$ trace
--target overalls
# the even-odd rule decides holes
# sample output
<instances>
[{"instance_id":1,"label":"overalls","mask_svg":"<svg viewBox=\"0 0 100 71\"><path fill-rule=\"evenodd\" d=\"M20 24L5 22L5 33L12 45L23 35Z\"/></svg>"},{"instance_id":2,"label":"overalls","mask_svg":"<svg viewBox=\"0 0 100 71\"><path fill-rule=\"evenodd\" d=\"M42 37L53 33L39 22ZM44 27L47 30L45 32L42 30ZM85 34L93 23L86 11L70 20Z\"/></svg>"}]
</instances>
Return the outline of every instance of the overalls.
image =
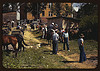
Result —
<instances>
[{"instance_id":1,"label":"overalls","mask_svg":"<svg viewBox=\"0 0 100 71\"><path fill-rule=\"evenodd\" d=\"M86 61L86 55L84 51L84 46L80 45L79 46L80 54L80 58L79 62L82 63L84 61ZM81 39L80 42L82 42Z\"/></svg>"},{"instance_id":2,"label":"overalls","mask_svg":"<svg viewBox=\"0 0 100 71\"><path fill-rule=\"evenodd\" d=\"M65 43L67 46L67 50L69 50L69 48L68 37L65 37L65 34L67 33L63 34L64 40L63 46L63 50L65 50ZM67 36L68 36L68 35L67 34Z\"/></svg>"},{"instance_id":3,"label":"overalls","mask_svg":"<svg viewBox=\"0 0 100 71\"><path fill-rule=\"evenodd\" d=\"M58 48L58 41L55 41L54 39L53 44L53 54L57 54Z\"/></svg>"},{"instance_id":4,"label":"overalls","mask_svg":"<svg viewBox=\"0 0 100 71\"><path fill-rule=\"evenodd\" d=\"M69 50L69 47L68 38L64 38L63 50L65 50L65 43L67 46L67 50Z\"/></svg>"},{"instance_id":5,"label":"overalls","mask_svg":"<svg viewBox=\"0 0 100 71\"><path fill-rule=\"evenodd\" d=\"M56 32L53 36L53 54L57 54L58 48L58 42L59 36Z\"/></svg>"}]
</instances>

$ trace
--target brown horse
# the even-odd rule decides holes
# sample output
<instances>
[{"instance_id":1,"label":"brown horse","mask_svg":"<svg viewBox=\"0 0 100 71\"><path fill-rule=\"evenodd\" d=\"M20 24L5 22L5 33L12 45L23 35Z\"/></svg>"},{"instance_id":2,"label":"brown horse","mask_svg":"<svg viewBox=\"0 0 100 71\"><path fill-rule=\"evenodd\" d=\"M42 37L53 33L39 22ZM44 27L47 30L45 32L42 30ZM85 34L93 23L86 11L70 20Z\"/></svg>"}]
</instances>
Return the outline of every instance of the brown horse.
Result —
<instances>
[{"instance_id":1,"label":"brown horse","mask_svg":"<svg viewBox=\"0 0 100 71\"><path fill-rule=\"evenodd\" d=\"M2 41L4 48L6 45L8 51L8 46L10 43L13 47L15 52L15 57L17 57L17 48L16 50L17 38L15 36L7 35L3 35L2 37L3 39L3 43Z\"/></svg>"}]
</instances>

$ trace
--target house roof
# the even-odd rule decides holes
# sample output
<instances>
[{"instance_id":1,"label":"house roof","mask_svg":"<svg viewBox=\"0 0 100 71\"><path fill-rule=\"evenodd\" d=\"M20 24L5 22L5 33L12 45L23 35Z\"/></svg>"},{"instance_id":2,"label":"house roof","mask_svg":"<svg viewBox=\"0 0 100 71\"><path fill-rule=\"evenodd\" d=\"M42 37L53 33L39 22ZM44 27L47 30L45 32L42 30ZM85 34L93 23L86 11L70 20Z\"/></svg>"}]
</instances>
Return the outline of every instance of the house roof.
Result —
<instances>
[{"instance_id":1,"label":"house roof","mask_svg":"<svg viewBox=\"0 0 100 71\"><path fill-rule=\"evenodd\" d=\"M80 22L80 20L69 17L53 17L51 18L46 18L49 19L56 19L61 18L69 20L71 20L75 21Z\"/></svg>"}]
</instances>

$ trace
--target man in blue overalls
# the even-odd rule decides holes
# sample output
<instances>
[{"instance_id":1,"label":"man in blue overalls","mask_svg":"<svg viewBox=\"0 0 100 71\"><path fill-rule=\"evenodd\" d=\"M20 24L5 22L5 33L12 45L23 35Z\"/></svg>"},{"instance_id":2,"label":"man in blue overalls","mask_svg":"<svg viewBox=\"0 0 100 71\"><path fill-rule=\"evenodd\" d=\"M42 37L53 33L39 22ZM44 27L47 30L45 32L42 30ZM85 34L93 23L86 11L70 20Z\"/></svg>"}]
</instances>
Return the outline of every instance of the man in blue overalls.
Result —
<instances>
[{"instance_id":1,"label":"man in blue overalls","mask_svg":"<svg viewBox=\"0 0 100 71\"><path fill-rule=\"evenodd\" d=\"M65 43L67 47L67 51L71 51L69 49L69 38L68 29L65 29L65 32L63 34L63 50L65 50Z\"/></svg>"},{"instance_id":2,"label":"man in blue overalls","mask_svg":"<svg viewBox=\"0 0 100 71\"><path fill-rule=\"evenodd\" d=\"M55 30L55 33L53 35L53 43L52 41L53 45L53 54L57 54L58 47L58 43L59 35L57 34L57 30Z\"/></svg>"},{"instance_id":3,"label":"man in blue overalls","mask_svg":"<svg viewBox=\"0 0 100 71\"><path fill-rule=\"evenodd\" d=\"M83 47L84 40L83 39L84 35L82 34L78 37L80 37L78 40L79 47L80 53L80 58L79 62L82 63L84 61L86 61L86 55L84 51L84 45Z\"/></svg>"}]
</instances>

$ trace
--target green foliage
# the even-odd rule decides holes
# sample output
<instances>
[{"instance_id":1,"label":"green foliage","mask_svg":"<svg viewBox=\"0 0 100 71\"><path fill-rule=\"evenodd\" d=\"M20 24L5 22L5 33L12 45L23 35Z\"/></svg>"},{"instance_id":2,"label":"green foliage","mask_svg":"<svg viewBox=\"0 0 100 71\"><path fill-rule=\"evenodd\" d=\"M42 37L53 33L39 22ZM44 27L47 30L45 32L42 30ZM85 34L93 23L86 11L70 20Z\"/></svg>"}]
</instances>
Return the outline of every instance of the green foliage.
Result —
<instances>
[{"instance_id":1,"label":"green foliage","mask_svg":"<svg viewBox=\"0 0 100 71\"><path fill-rule=\"evenodd\" d=\"M51 10L53 14L54 13L57 15L55 16L60 16L61 10L60 12L61 8L61 3L53 3L55 4L51 6Z\"/></svg>"},{"instance_id":2,"label":"green foliage","mask_svg":"<svg viewBox=\"0 0 100 71\"><path fill-rule=\"evenodd\" d=\"M3 6L3 11L2 9L3 13L11 12L15 12L17 9L16 10L17 4L18 3L4 3ZM12 9L9 8L10 4L11 6Z\"/></svg>"},{"instance_id":3,"label":"green foliage","mask_svg":"<svg viewBox=\"0 0 100 71\"><path fill-rule=\"evenodd\" d=\"M52 50L46 49L48 48L45 48L49 46L42 46L41 48L37 49L31 48L27 49L26 48L24 52L18 52L18 54L17 58L13 58L12 55L15 55L11 52L8 54L7 52L3 51L3 56L2 54L3 58L3 62L2 63L5 68L9 68L13 69L11 68L17 69L15 68L20 69L45 69L43 68L48 69L52 69L54 68L59 69L63 68L64 69L71 69L76 67L72 66L74 67L70 66L69 65L68 63L64 63L64 61L67 62L67 60L61 56L56 55L52 55ZM71 51L69 52L67 52L67 47L64 49L66 49L65 51L61 51L63 50L63 43L60 43L59 41L58 46L58 52L60 52L64 55L67 56L75 54L79 54L79 52L80 54L78 45L78 41L77 39L75 40L70 40L69 42L69 46ZM86 55L92 54L91 55L95 53L96 56L98 52L98 42L93 40L85 40L84 43L84 49L86 53ZM38 35L40 34L36 34L36 31L31 33L33 34L37 37L41 35L42 34ZM40 40L42 43L46 43L46 39L42 39ZM50 47L51 49L53 48L51 47Z\"/></svg>"},{"instance_id":4,"label":"green foliage","mask_svg":"<svg viewBox=\"0 0 100 71\"><path fill-rule=\"evenodd\" d=\"M39 15L42 11L43 10L46 8L47 3L29 3L31 2L27 3L27 8L26 6L27 12L31 12L33 16L36 16L38 13L38 17Z\"/></svg>"},{"instance_id":5,"label":"green foliage","mask_svg":"<svg viewBox=\"0 0 100 71\"><path fill-rule=\"evenodd\" d=\"M92 15L97 15L97 11L98 5L97 4L89 3L83 3L81 6L81 7L78 12L78 16L76 17L81 18L87 15L89 16Z\"/></svg>"},{"instance_id":6,"label":"green foliage","mask_svg":"<svg viewBox=\"0 0 100 71\"><path fill-rule=\"evenodd\" d=\"M87 4L82 5L78 13L77 19L78 17L81 21L79 25L80 31L80 32L84 32L84 33L87 38L96 39L97 41L97 36L98 22L98 11L97 10L98 6L95 4L91 3L87 3Z\"/></svg>"},{"instance_id":7,"label":"green foliage","mask_svg":"<svg viewBox=\"0 0 100 71\"><path fill-rule=\"evenodd\" d=\"M60 16L65 16L65 17L69 14L71 14L71 7L68 6L68 4L64 5L63 3L54 3L51 8L52 13L57 14L55 15L59 17Z\"/></svg>"},{"instance_id":8,"label":"green foliage","mask_svg":"<svg viewBox=\"0 0 100 71\"><path fill-rule=\"evenodd\" d=\"M85 16L81 18L81 21L79 27L84 29L85 31L85 29L89 29L93 30L95 26L96 27L97 27L98 21L98 16L96 15L93 15L89 16Z\"/></svg>"}]
</instances>

